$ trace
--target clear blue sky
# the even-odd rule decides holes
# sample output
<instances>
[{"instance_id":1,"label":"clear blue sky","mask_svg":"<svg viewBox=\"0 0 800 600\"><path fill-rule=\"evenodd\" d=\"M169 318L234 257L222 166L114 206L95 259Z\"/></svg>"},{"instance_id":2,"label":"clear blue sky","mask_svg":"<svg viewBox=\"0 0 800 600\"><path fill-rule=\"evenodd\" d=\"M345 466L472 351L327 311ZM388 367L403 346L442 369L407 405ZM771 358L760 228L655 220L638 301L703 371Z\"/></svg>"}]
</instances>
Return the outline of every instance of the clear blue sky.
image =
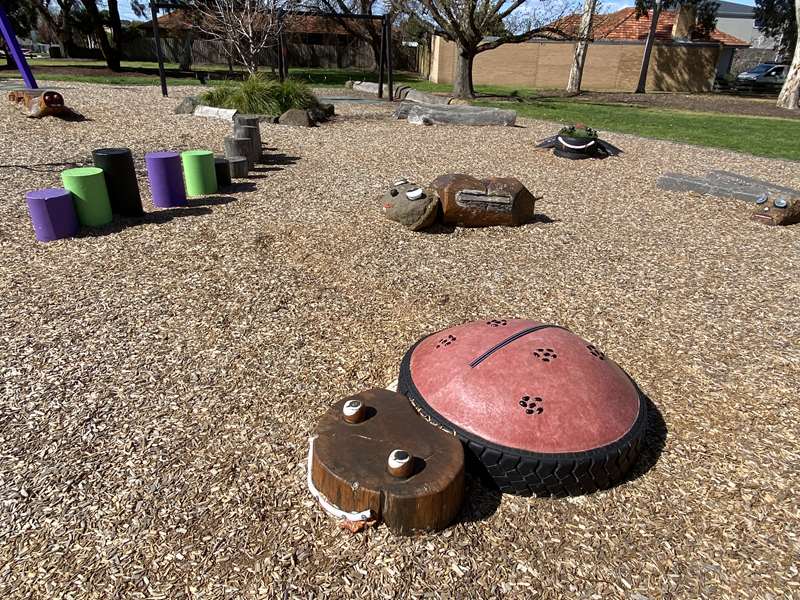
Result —
<instances>
[{"instance_id":1,"label":"clear blue sky","mask_svg":"<svg viewBox=\"0 0 800 600\"><path fill-rule=\"evenodd\" d=\"M633 6L634 2L633 0L606 0L602 2L604 11L608 12L612 12L628 6ZM121 19L137 19L130 7L129 0L120 0L119 4ZM745 5L754 6L754 0L730 0L736 3Z\"/></svg>"}]
</instances>

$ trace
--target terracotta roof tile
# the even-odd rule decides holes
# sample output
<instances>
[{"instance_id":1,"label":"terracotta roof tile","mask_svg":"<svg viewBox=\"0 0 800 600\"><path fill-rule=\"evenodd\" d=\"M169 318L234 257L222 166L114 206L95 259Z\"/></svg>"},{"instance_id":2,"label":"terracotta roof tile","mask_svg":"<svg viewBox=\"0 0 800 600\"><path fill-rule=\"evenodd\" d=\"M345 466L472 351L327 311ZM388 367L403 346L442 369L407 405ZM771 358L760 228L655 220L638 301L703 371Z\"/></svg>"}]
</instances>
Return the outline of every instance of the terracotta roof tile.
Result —
<instances>
[{"instance_id":1,"label":"terracotta roof tile","mask_svg":"<svg viewBox=\"0 0 800 600\"><path fill-rule=\"evenodd\" d=\"M636 18L636 12L634 8L626 8L613 13L596 15L593 21L592 36L594 40L644 41L647 37L651 22L649 14ZM662 41L671 41L673 28L677 15L677 11L662 11L658 21L656 32L656 39ZM692 37L692 41L715 41L726 45L737 46L749 46L749 43L721 31L714 29L706 36L695 33ZM572 35L576 35L579 27L581 15L575 14L556 21L553 25Z\"/></svg>"}]
</instances>

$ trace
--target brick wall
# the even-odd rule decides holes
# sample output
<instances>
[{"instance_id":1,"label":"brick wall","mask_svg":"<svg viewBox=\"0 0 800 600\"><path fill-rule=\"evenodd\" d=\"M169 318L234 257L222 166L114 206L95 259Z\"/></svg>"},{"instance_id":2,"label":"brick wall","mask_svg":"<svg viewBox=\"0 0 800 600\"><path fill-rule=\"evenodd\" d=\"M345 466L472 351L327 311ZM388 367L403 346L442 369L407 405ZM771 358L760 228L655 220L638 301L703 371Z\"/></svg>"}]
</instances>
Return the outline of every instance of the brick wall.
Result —
<instances>
[{"instance_id":1,"label":"brick wall","mask_svg":"<svg viewBox=\"0 0 800 600\"><path fill-rule=\"evenodd\" d=\"M474 61L473 78L476 85L501 85L548 89L562 89L566 87L575 47L574 42L553 42L545 41L519 44L507 44L478 55ZM655 91L711 91L720 48L716 45L692 44L655 44L648 74L648 89ZM602 91L633 91L637 83L644 47L642 43L599 42L590 45L582 81L582 89ZM455 63L455 44L436 37L434 41L430 80L440 83L452 83Z\"/></svg>"}]
</instances>

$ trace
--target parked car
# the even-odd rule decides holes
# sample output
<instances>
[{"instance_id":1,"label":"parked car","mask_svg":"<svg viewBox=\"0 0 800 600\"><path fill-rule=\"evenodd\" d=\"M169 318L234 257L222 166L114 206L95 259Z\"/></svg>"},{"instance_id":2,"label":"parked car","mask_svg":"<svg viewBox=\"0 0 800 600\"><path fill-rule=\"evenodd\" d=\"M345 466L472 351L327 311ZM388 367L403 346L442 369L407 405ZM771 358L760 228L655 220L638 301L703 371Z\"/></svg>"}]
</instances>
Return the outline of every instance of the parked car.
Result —
<instances>
[{"instance_id":1,"label":"parked car","mask_svg":"<svg viewBox=\"0 0 800 600\"><path fill-rule=\"evenodd\" d=\"M749 89L768 89L781 88L786 78L789 69L789 65L773 63L762 63L739 74L736 78L736 84L738 88Z\"/></svg>"}]
</instances>

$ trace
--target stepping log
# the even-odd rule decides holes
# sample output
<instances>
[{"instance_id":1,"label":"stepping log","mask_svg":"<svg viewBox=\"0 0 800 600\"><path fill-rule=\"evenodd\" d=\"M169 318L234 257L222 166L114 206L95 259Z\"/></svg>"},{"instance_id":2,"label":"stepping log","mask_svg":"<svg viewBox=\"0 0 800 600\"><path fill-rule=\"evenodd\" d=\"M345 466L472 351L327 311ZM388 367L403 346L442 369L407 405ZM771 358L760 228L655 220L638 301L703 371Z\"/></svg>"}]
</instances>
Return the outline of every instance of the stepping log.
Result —
<instances>
[{"instance_id":1,"label":"stepping log","mask_svg":"<svg viewBox=\"0 0 800 600\"><path fill-rule=\"evenodd\" d=\"M72 193L78 219L81 224L90 227L100 227L112 222L112 211L104 176L102 169L95 167L80 167L65 170L61 174L62 182L65 189Z\"/></svg>"},{"instance_id":2,"label":"stepping log","mask_svg":"<svg viewBox=\"0 0 800 600\"><path fill-rule=\"evenodd\" d=\"M36 190L27 193L26 197L29 211L36 239L41 242L46 242L76 236L79 229L78 220L71 192L63 188L49 188Z\"/></svg>"},{"instance_id":3,"label":"stepping log","mask_svg":"<svg viewBox=\"0 0 800 600\"><path fill-rule=\"evenodd\" d=\"M249 138L251 147L250 152L254 164L259 162L261 159L261 144L260 131L258 126L246 125L240 125L236 124L233 129L233 134L235 138Z\"/></svg>"},{"instance_id":4,"label":"stepping log","mask_svg":"<svg viewBox=\"0 0 800 600\"><path fill-rule=\"evenodd\" d=\"M92 152L94 165L103 170L113 213L125 216L140 216L144 214L136 173L131 151L127 148L99 148Z\"/></svg>"},{"instance_id":5,"label":"stepping log","mask_svg":"<svg viewBox=\"0 0 800 600\"><path fill-rule=\"evenodd\" d=\"M408 534L416 530L439 530L450 524L458 514L464 495L464 450L457 438L431 425L419 416L406 397L384 389L372 389L339 401L320 419L310 451L310 486L316 487L312 491L331 512L337 510L359 515L367 519L382 519L394 533Z\"/></svg>"},{"instance_id":6,"label":"stepping log","mask_svg":"<svg viewBox=\"0 0 800 600\"><path fill-rule=\"evenodd\" d=\"M230 170L230 174L232 178L246 178L248 175L248 161L246 156L230 156L228 159Z\"/></svg>"},{"instance_id":7,"label":"stepping log","mask_svg":"<svg viewBox=\"0 0 800 600\"><path fill-rule=\"evenodd\" d=\"M231 185L231 176L229 160L224 157L214 156L214 164L218 187L226 187Z\"/></svg>"},{"instance_id":8,"label":"stepping log","mask_svg":"<svg viewBox=\"0 0 800 600\"><path fill-rule=\"evenodd\" d=\"M248 165L248 169L253 167L255 163L252 150L252 142L250 138L244 137L224 137L224 154L229 159L236 157L246 157Z\"/></svg>"},{"instance_id":9,"label":"stepping log","mask_svg":"<svg viewBox=\"0 0 800 600\"><path fill-rule=\"evenodd\" d=\"M213 153L208 150L189 150L181 153L181 158L184 176L186 192L188 196L202 196L216 193L218 190L218 184L216 178L214 159Z\"/></svg>"},{"instance_id":10,"label":"stepping log","mask_svg":"<svg viewBox=\"0 0 800 600\"><path fill-rule=\"evenodd\" d=\"M159 208L166 208L187 205L186 192L180 156L177 152L167 151L145 153L145 160L151 189L153 205Z\"/></svg>"},{"instance_id":11,"label":"stepping log","mask_svg":"<svg viewBox=\"0 0 800 600\"><path fill-rule=\"evenodd\" d=\"M438 105L403 102L394 115L399 119L406 115L409 123L416 124L441 125L446 124L476 126L512 126L516 123L516 111L464 105Z\"/></svg>"}]
</instances>

